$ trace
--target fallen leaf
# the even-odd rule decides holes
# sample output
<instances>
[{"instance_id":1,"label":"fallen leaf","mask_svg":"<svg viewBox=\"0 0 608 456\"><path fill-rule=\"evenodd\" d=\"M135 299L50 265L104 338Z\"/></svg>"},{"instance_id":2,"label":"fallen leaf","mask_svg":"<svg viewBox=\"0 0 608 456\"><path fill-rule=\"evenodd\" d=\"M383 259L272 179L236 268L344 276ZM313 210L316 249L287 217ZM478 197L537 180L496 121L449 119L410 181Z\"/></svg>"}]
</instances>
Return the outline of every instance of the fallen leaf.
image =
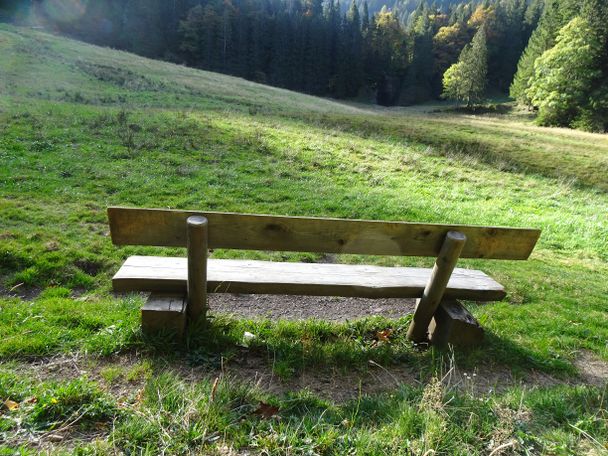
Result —
<instances>
[{"instance_id":1,"label":"fallen leaf","mask_svg":"<svg viewBox=\"0 0 608 456\"><path fill-rule=\"evenodd\" d=\"M16 402L9 399L7 399L4 403L5 407L10 411L13 411L18 409L19 407L19 403Z\"/></svg>"},{"instance_id":2,"label":"fallen leaf","mask_svg":"<svg viewBox=\"0 0 608 456\"><path fill-rule=\"evenodd\" d=\"M34 404L38 402L38 398L34 396L26 400L25 403L30 404Z\"/></svg>"},{"instance_id":3,"label":"fallen leaf","mask_svg":"<svg viewBox=\"0 0 608 456\"><path fill-rule=\"evenodd\" d=\"M391 329L384 329L386 330L378 331L376 335L378 340L380 341L389 342L389 339L393 332L393 330Z\"/></svg>"},{"instance_id":4,"label":"fallen leaf","mask_svg":"<svg viewBox=\"0 0 608 456\"><path fill-rule=\"evenodd\" d=\"M59 245L57 241L50 241L45 244L45 249L50 252L59 250Z\"/></svg>"},{"instance_id":5,"label":"fallen leaf","mask_svg":"<svg viewBox=\"0 0 608 456\"><path fill-rule=\"evenodd\" d=\"M135 398L135 403L140 404L143 402L143 398L144 390L142 389L140 389L137 394Z\"/></svg>"},{"instance_id":6,"label":"fallen leaf","mask_svg":"<svg viewBox=\"0 0 608 456\"><path fill-rule=\"evenodd\" d=\"M279 407L274 406L261 401L260 402L258 408L252 413L265 419L269 419L278 414L279 410Z\"/></svg>"}]
</instances>

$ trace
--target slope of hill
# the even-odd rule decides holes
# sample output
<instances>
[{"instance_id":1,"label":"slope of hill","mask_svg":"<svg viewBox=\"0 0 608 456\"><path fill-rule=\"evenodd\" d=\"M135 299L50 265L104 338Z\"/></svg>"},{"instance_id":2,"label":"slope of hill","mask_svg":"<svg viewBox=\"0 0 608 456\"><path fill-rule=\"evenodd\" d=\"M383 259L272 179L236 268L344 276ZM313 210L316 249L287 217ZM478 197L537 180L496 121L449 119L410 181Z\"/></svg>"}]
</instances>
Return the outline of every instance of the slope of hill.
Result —
<instances>
[{"instance_id":1,"label":"slope of hill","mask_svg":"<svg viewBox=\"0 0 608 456\"><path fill-rule=\"evenodd\" d=\"M3 76L0 82L4 94L48 99L56 101L76 101L87 104L118 105L124 104L145 106L185 108L195 107L200 109L229 106L233 109L261 109L269 112L276 111L338 112L349 113L358 111L346 105L273 87L250 82L243 79L148 59L124 52L89 45L76 41L16 27L0 24L2 60L0 66Z\"/></svg>"},{"instance_id":2,"label":"slope of hill","mask_svg":"<svg viewBox=\"0 0 608 456\"><path fill-rule=\"evenodd\" d=\"M608 145L606 136L535 127L517 115L467 115L444 111L435 113L344 104L155 61L30 30L0 24L0 364L0 396L7 412L0 416L0 450L107 453L312 454L485 454L501 446L534 453L600 453L608 438L605 396L608 329L605 315L608 292L608 180L605 173ZM484 347L448 355L414 349L404 340L409 316L394 320L379 317L348 323L251 321L219 316L209 328L191 333L188 352L164 339L146 340L138 330L139 297L114 297L108 280L122 259L133 252L182 253L171 249L115 248L108 239L105 207L112 204L222 210L266 213L542 227L544 233L536 251L528 262L462 261L463 265L481 268L503 283L510 294L505 302L471 307L489 333ZM215 251L212 255L328 261L315 255ZM429 264L429 260L366 258L379 264ZM258 371L268 371L275 382L266 389L254 382ZM240 347L244 330L258 335L249 348ZM339 262L362 262L357 256L337 256ZM377 334L387 329L390 338L384 342ZM276 406L280 419L266 417ZM460 375L461 369L478 374L474 377ZM317 382L302 383L313 372Z\"/></svg>"},{"instance_id":3,"label":"slope of hill","mask_svg":"<svg viewBox=\"0 0 608 456\"><path fill-rule=\"evenodd\" d=\"M80 42L1 24L0 48L2 52L0 88L5 96L0 102L6 104L14 96L91 105L210 110L227 109L248 113L269 115L275 113L317 120L319 114L345 114L350 117L337 121L359 130L372 131L383 128L393 134L446 148L473 150L478 157L498 155L499 160L544 174L598 187L608 191L608 185L604 170L608 165L608 140L606 136L566 130L540 128L516 119L487 116L458 116L424 115L424 107L387 109L338 102L247 81L243 79L152 60L119 51L87 45ZM362 127L356 123L361 117L366 124Z\"/></svg>"}]
</instances>

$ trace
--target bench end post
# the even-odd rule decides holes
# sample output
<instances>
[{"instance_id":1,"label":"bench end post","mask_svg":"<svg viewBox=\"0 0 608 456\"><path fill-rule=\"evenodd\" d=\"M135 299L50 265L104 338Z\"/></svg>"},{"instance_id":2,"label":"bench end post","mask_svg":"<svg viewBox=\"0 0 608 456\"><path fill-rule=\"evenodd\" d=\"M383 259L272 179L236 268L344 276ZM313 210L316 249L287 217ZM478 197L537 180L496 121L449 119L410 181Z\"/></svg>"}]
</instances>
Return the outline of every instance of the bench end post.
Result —
<instances>
[{"instance_id":1,"label":"bench end post","mask_svg":"<svg viewBox=\"0 0 608 456\"><path fill-rule=\"evenodd\" d=\"M187 316L192 323L200 318L205 318L207 307L207 267L208 245L208 221L206 217L200 216L190 216L187 220L187 245L188 267L187 290Z\"/></svg>"},{"instance_id":2,"label":"bench end post","mask_svg":"<svg viewBox=\"0 0 608 456\"><path fill-rule=\"evenodd\" d=\"M418 302L407 334L407 338L417 343L428 341L428 329L432 319L442 299L452 273L459 258L467 238L463 233L456 231L449 231L446 235L433 269L429 280L424 290L422 298Z\"/></svg>"}]
</instances>

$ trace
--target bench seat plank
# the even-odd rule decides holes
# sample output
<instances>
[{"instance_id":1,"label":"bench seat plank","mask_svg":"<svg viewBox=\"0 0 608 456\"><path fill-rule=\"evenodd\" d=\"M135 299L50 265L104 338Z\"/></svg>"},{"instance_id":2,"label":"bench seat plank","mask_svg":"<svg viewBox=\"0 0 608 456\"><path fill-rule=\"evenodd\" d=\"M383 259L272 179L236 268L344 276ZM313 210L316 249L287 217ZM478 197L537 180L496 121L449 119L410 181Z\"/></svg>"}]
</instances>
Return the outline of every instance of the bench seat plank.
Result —
<instances>
[{"instance_id":1,"label":"bench seat plank","mask_svg":"<svg viewBox=\"0 0 608 456\"><path fill-rule=\"evenodd\" d=\"M208 293L276 294L384 298L415 298L421 296L432 270L424 268L386 267L359 265L305 263L288 263L248 260L208 259ZM144 291L185 293L187 280L187 259L175 257L130 256L113 278L114 291ZM502 300L505 295L504 287L481 271L456 268L448 284L445 296L449 298L482 301Z\"/></svg>"}]
</instances>

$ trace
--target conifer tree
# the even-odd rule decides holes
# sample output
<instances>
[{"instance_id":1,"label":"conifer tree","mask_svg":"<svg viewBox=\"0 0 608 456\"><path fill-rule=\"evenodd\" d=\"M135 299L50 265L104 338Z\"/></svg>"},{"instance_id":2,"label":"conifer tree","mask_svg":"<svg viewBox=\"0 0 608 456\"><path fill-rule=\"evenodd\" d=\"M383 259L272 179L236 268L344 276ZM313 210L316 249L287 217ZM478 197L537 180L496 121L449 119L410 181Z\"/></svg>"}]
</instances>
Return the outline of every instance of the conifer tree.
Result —
<instances>
[{"instance_id":1,"label":"conifer tree","mask_svg":"<svg viewBox=\"0 0 608 456\"><path fill-rule=\"evenodd\" d=\"M202 35L204 26L204 11L202 5L197 5L189 11L187 18L180 23L180 31L182 39L181 38L180 50L186 58L188 63L193 66L198 66L203 45L204 39Z\"/></svg>"},{"instance_id":2,"label":"conifer tree","mask_svg":"<svg viewBox=\"0 0 608 456\"><path fill-rule=\"evenodd\" d=\"M459 101L464 101L469 108L483 100L485 94L487 71L487 49L485 28L483 25L475 35L471 43L464 48L457 63L451 66L445 73L443 82L444 86L443 97Z\"/></svg>"},{"instance_id":3,"label":"conifer tree","mask_svg":"<svg viewBox=\"0 0 608 456\"><path fill-rule=\"evenodd\" d=\"M361 18L361 27L363 35L366 35L369 29L370 23L370 19L368 5L367 1L364 1L363 4Z\"/></svg>"},{"instance_id":4,"label":"conifer tree","mask_svg":"<svg viewBox=\"0 0 608 456\"><path fill-rule=\"evenodd\" d=\"M441 94L443 75L458 59L466 45L481 26L485 24L487 43L487 79L489 87L503 90L510 82L517 60L519 68L511 92L530 104L526 92L535 73L534 62L546 51L554 46L558 31L575 15L585 18L605 50L599 57L602 76L593 82L597 94L592 96L602 106L608 80L608 32L608 0L395 0L356 0L341 8L337 0L82 0L84 14L77 22L59 17L44 17L57 31L99 44L116 47L148 56L182 62L201 68L233 74L257 81L317 94L344 97L356 96L363 86L371 91L383 86L386 103L423 101ZM544 1L548 4L539 27L535 25L544 7ZM593 108L594 116L607 117L600 108ZM520 58L522 48L529 41L524 57ZM452 69L447 76L455 76L458 72Z\"/></svg>"},{"instance_id":5,"label":"conifer tree","mask_svg":"<svg viewBox=\"0 0 608 456\"><path fill-rule=\"evenodd\" d=\"M343 71L345 94L346 98L356 96L362 82L362 61L363 57L362 48L362 44L361 21L359 11L355 0L352 0L351 4L345 18L344 24Z\"/></svg>"},{"instance_id":6,"label":"conifer tree","mask_svg":"<svg viewBox=\"0 0 608 456\"><path fill-rule=\"evenodd\" d=\"M434 65L432 25L429 19L430 12L426 4L422 3L415 13L416 16L412 18L412 26L410 34L410 60L400 99L403 103L408 104L420 102L431 98L432 94L432 82Z\"/></svg>"},{"instance_id":7,"label":"conifer tree","mask_svg":"<svg viewBox=\"0 0 608 456\"><path fill-rule=\"evenodd\" d=\"M526 42L538 24L539 19L542 15L545 5L544 0L531 0L527 5L524 16L524 29L526 38Z\"/></svg>"}]
</instances>

